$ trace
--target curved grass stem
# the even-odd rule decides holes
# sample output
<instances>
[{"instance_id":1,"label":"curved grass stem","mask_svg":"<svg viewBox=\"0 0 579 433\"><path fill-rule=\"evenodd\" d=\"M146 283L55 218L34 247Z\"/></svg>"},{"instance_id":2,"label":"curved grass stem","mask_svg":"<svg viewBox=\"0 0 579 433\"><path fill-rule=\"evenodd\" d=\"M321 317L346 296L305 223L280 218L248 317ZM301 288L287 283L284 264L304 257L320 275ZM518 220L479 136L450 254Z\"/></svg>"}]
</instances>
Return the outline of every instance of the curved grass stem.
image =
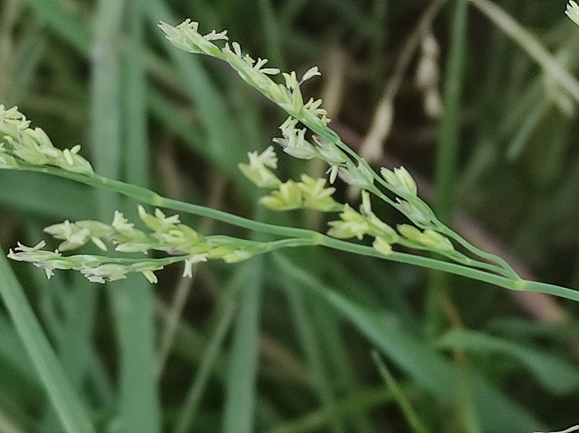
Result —
<instances>
[{"instance_id":1,"label":"curved grass stem","mask_svg":"<svg viewBox=\"0 0 579 433\"><path fill-rule=\"evenodd\" d=\"M384 255L371 247L336 239L312 230L275 225L252 220L214 209L166 198L148 189L114 180L95 174L89 176L70 172L58 168L21 165L20 170L34 171L67 178L92 186L106 189L129 197L150 205L184 212L217 220L232 225L254 231L287 238L270 242L265 250L270 251L282 248L305 246L323 246L337 250L408 264L445 272L484 282L512 290L521 290L539 292L573 300L579 301L579 291L550 284L524 280L516 276L504 276L458 264L427 257L395 251L388 255Z\"/></svg>"}]
</instances>

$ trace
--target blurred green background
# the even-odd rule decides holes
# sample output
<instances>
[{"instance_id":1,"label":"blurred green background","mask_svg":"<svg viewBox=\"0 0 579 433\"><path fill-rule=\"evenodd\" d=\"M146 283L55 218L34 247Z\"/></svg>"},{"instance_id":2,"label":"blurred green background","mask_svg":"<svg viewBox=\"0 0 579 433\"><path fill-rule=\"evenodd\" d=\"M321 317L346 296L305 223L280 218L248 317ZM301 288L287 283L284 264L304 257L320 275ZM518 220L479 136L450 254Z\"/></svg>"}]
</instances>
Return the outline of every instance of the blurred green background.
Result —
<instances>
[{"instance_id":1,"label":"blurred green background","mask_svg":"<svg viewBox=\"0 0 579 433\"><path fill-rule=\"evenodd\" d=\"M552 54L555 64L576 76L579 71L579 28L564 16L565 0L502 0L494 3L502 15L489 15L484 1L388 0L192 0L1 0L0 5L0 104L17 106L61 148L82 144L82 153L101 175L148 187L166 196L273 223L327 230L325 217L310 213L273 214L255 205L260 194L236 169L250 151L266 148L286 116L246 85L224 63L180 52L167 43L157 25L160 19L175 25L188 17L200 22L201 33L224 30L253 57L268 57L271 66L302 73L317 64L323 76L304 84L305 94L323 98L332 123L347 144L363 153L373 125L385 125L389 119L375 121L381 101L391 102L393 118L376 165L404 165L417 177L420 193L464 236L508 259L523 276L579 288L579 153L576 129L577 96L529 55L528 40ZM313 248L272 254L235 265L208 263L196 267L194 279L183 279L178 265L163 270L154 288L140 275L105 286L87 283L81 276L60 272L48 281L41 270L22 264L10 263L78 400L99 432L523 432L562 429L579 423L579 307L569 301L525 296L457 277L444 278L418 268ZM136 220L136 203L55 177L0 170L0 243L5 253L19 241L32 246L44 238L42 228L64 220L97 219L109 222L116 208ZM65 432L66 428L33 365L43 357L27 352L6 308L0 303L0 432ZM326 169L314 162L296 161L280 152L280 178L297 178L302 171L320 177ZM181 214L182 220L202 232L256 236L213 222ZM504 13L515 19L527 33L518 41L505 33ZM403 221L389 209L374 209L390 223ZM421 67L428 72L422 88L415 78ZM350 193L339 183L337 196L347 201ZM380 376L386 366L396 387ZM434 102L434 112L425 109L425 101ZM377 349L381 362L373 362L372 351Z\"/></svg>"}]
</instances>

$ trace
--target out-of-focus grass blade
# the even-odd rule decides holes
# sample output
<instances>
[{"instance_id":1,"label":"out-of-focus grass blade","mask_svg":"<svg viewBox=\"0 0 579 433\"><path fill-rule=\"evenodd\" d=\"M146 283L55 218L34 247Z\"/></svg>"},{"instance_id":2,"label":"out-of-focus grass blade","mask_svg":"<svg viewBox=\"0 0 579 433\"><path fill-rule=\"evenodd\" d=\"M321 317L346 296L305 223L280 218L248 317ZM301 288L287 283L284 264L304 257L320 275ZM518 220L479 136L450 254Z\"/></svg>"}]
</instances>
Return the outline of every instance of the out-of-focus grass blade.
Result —
<instances>
[{"instance_id":1,"label":"out-of-focus grass blade","mask_svg":"<svg viewBox=\"0 0 579 433\"><path fill-rule=\"evenodd\" d=\"M232 159L232 152L242 138L236 131L235 121L227 109L222 96L217 90L209 77L202 67L198 56L194 56L176 49L166 42L162 32L157 31L159 38L162 38L178 70L190 96L198 109L198 114L207 132L208 143L212 154L212 158L216 163L237 166L237 160ZM148 2L147 11L149 22L155 25L161 20L173 22L170 12L163 2L157 0Z\"/></svg>"},{"instance_id":2,"label":"out-of-focus grass blade","mask_svg":"<svg viewBox=\"0 0 579 433\"><path fill-rule=\"evenodd\" d=\"M254 431L254 423L256 392L256 378L258 358L258 341L262 283L263 257L259 255L243 265L249 267L249 276L244 287L240 289L239 308L233 336L232 349L230 355L228 377L226 383L226 393L222 431L226 433L250 433Z\"/></svg>"},{"instance_id":3,"label":"out-of-focus grass blade","mask_svg":"<svg viewBox=\"0 0 579 433\"><path fill-rule=\"evenodd\" d=\"M460 142L460 133L462 126L462 112L461 107L463 87L466 77L464 73L464 66L467 55L466 46L468 0L459 0L453 3L452 35L446 75L444 79L444 111L440 126L436 158L435 189L437 198L434 209L439 219L445 223L449 222L453 204L455 187L457 183L457 165Z\"/></svg>"},{"instance_id":4,"label":"out-of-focus grass blade","mask_svg":"<svg viewBox=\"0 0 579 433\"><path fill-rule=\"evenodd\" d=\"M0 383L0 406L3 416L13 424L18 425L21 431L36 431L39 426L33 414L37 413L39 408L46 407L48 399L44 386L34 367L18 333L7 315L3 314L0 317L0 339L2 346L0 353L0 375L2 379ZM0 431L4 433L4 425L0 424ZM62 425L59 420L58 428L62 430Z\"/></svg>"},{"instance_id":5,"label":"out-of-focus grass blade","mask_svg":"<svg viewBox=\"0 0 579 433\"><path fill-rule=\"evenodd\" d=\"M271 0L259 0L259 7L261 15L262 26L264 33L263 37L266 48L268 60L274 65L281 70L285 70L286 68L283 62L281 39L280 24L278 19L274 11Z\"/></svg>"},{"instance_id":6,"label":"out-of-focus grass blade","mask_svg":"<svg viewBox=\"0 0 579 433\"><path fill-rule=\"evenodd\" d=\"M124 152L125 180L130 183L145 187L150 187L150 162L147 132L147 87L145 63L146 46L144 40L144 30L145 24L141 1L132 1L130 5L129 14L129 41L125 56L123 75L125 84L124 101L123 105L126 129L126 148Z\"/></svg>"},{"instance_id":7,"label":"out-of-focus grass blade","mask_svg":"<svg viewBox=\"0 0 579 433\"><path fill-rule=\"evenodd\" d=\"M393 399L390 391L382 387L379 389L367 389L353 394L339 401L332 407L321 408L310 412L302 416L283 424L280 424L267 431L269 433L305 433L322 431L332 417L340 415L344 417L371 410L385 404L391 403Z\"/></svg>"},{"instance_id":8,"label":"out-of-focus grass blade","mask_svg":"<svg viewBox=\"0 0 579 433\"><path fill-rule=\"evenodd\" d=\"M121 114L121 54L118 42L123 37L122 24L122 16L126 1L100 0L97 5L95 20L95 38L93 42L91 64L92 69L91 82L91 102L92 162L96 170L105 176L118 180L121 172L121 150L122 144L121 127L122 123ZM108 192L98 191L99 218L108 219L119 206Z\"/></svg>"},{"instance_id":9,"label":"out-of-focus grass blade","mask_svg":"<svg viewBox=\"0 0 579 433\"><path fill-rule=\"evenodd\" d=\"M151 287L142 275L131 275L127 279L111 283L111 292L115 292L113 299L113 306L117 323L119 344L122 353L120 361L120 402L122 429L128 432L136 432L151 433L161 431L161 421L157 383L154 372L155 349L154 344L155 330L153 320L152 302L153 294Z\"/></svg>"},{"instance_id":10,"label":"out-of-focus grass blade","mask_svg":"<svg viewBox=\"0 0 579 433\"><path fill-rule=\"evenodd\" d=\"M14 78L13 76L14 84L15 97L18 101L24 95L25 95L28 89L33 82L37 69L42 61L46 51L48 37L42 32L35 29L30 32L29 37L23 42L19 48L19 62Z\"/></svg>"},{"instance_id":11,"label":"out-of-focus grass blade","mask_svg":"<svg viewBox=\"0 0 579 433\"><path fill-rule=\"evenodd\" d=\"M516 21L498 5L488 0L469 0L473 4L495 24L500 29L516 43L532 58L539 64L544 71L576 100L579 101L579 83L557 59L547 50L543 44L539 41L526 29Z\"/></svg>"},{"instance_id":12,"label":"out-of-focus grass blade","mask_svg":"<svg viewBox=\"0 0 579 433\"><path fill-rule=\"evenodd\" d=\"M171 131L187 144L192 151L211 162L210 148L207 145L207 139L204 133L198 126L187 121L186 117L163 95L152 87L148 93L148 101L151 114L169 130Z\"/></svg>"},{"instance_id":13,"label":"out-of-focus grass blade","mask_svg":"<svg viewBox=\"0 0 579 433\"><path fill-rule=\"evenodd\" d=\"M134 310L125 316L122 343L133 359L124 368L123 392L121 396L126 415L131 417L131 424L135 431L151 432L160 431L161 419L161 409L159 400L157 379L154 374L155 346L154 307L154 286L142 278L132 280L130 284L123 285L128 301L132 303ZM122 151L126 182L145 187L151 186L150 153L147 130L147 85L145 69L145 61L146 47L144 38L146 21L143 11L143 2L133 1L128 6L129 42L123 63L124 99L122 104L124 121L126 144ZM144 410L151 411L145 416L141 416Z\"/></svg>"},{"instance_id":14,"label":"out-of-focus grass blade","mask_svg":"<svg viewBox=\"0 0 579 433\"><path fill-rule=\"evenodd\" d=\"M338 14L340 18L352 25L352 27L356 29L370 39L373 35L373 30L372 26L368 25L368 17L364 14L360 8L356 7L356 3L351 2L347 0L336 0L325 3L327 7L332 9L334 13Z\"/></svg>"},{"instance_id":15,"label":"out-of-focus grass blade","mask_svg":"<svg viewBox=\"0 0 579 433\"><path fill-rule=\"evenodd\" d=\"M59 178L38 173L0 170L0 202L3 207L17 209L35 214L48 216L57 220L65 220L94 219L96 210L93 191L85 186Z\"/></svg>"},{"instance_id":16,"label":"out-of-focus grass blade","mask_svg":"<svg viewBox=\"0 0 579 433\"><path fill-rule=\"evenodd\" d=\"M325 357L331 369L333 383L340 383L340 389L344 395L352 395L359 391L362 387L358 380L356 369L352 362L348 347L344 340L344 335L340 326L340 319L330 312L328 312L324 302L315 298L310 298L309 300L314 310L312 317L315 322L315 328L319 336L323 336ZM357 412L353 411L352 416L347 419L350 426L354 431L361 433L369 433L374 431L371 421L364 411Z\"/></svg>"},{"instance_id":17,"label":"out-of-focus grass blade","mask_svg":"<svg viewBox=\"0 0 579 433\"><path fill-rule=\"evenodd\" d=\"M531 111L526 113L526 116L512 140L507 146L506 155L507 159L511 161L518 159L528 143L529 140L533 133L551 105L549 100L543 99L535 105Z\"/></svg>"},{"instance_id":18,"label":"out-of-focus grass blade","mask_svg":"<svg viewBox=\"0 0 579 433\"><path fill-rule=\"evenodd\" d=\"M428 345L407 334L397 322L395 317L388 314L384 311L378 311L366 306L356 304L327 286L321 281L302 269L294 266L280 254L274 254L275 261L288 277L317 294L335 309L337 313L350 322L371 342L419 384L444 402L451 403L456 399L455 386L457 372L453 365ZM530 414L479 378L473 378L473 390L478 412L485 431L533 431L541 428L541 424Z\"/></svg>"},{"instance_id":19,"label":"out-of-focus grass blade","mask_svg":"<svg viewBox=\"0 0 579 433\"><path fill-rule=\"evenodd\" d=\"M111 284L109 292L117 330L120 357L119 364L120 400L119 404L121 429L130 432L156 433L162 429L157 385L154 373L154 345L155 339L153 309L153 292L151 287L139 274ZM123 14L128 3L115 0L102 0L98 3L95 18L95 37L92 49L92 91L91 98L93 158L95 169L106 176L116 179L120 178L124 161L123 134L131 127L142 128L142 113L132 120L133 124L127 125L123 113L123 100L122 73L123 59L119 42L123 37ZM114 210L122 208L119 198L98 190L98 212L100 219L109 220ZM132 139L144 136L142 131L134 131Z\"/></svg>"},{"instance_id":20,"label":"out-of-focus grass blade","mask_svg":"<svg viewBox=\"0 0 579 433\"><path fill-rule=\"evenodd\" d=\"M539 338L549 339L555 343L567 344L579 338L579 324L572 320L568 320L561 323L548 324L530 320L518 318L499 318L491 320L487 323L486 328L490 333L507 339L524 341Z\"/></svg>"},{"instance_id":21,"label":"out-of-focus grass blade","mask_svg":"<svg viewBox=\"0 0 579 433\"><path fill-rule=\"evenodd\" d=\"M32 387L36 392L41 390L36 386L40 384L38 376L26 354L25 348L22 344L22 342L12 324L3 314L0 318L0 341L3 341L2 351L0 351L0 357L1 361L4 365L8 364L12 366L14 370L15 376L20 381L27 383L27 387Z\"/></svg>"},{"instance_id":22,"label":"out-of-focus grass blade","mask_svg":"<svg viewBox=\"0 0 579 433\"><path fill-rule=\"evenodd\" d=\"M404 414L406 419L415 433L427 433L428 431L414 410L411 403L389 370L377 351L372 351L372 357L385 383L392 393L399 406Z\"/></svg>"},{"instance_id":23,"label":"out-of-focus grass blade","mask_svg":"<svg viewBox=\"0 0 579 433\"><path fill-rule=\"evenodd\" d=\"M201 361L193 382L188 392L184 403L175 429L175 433L186 433L192 430L202 396L212 373L218 365L219 352L235 315L236 305L236 297L234 297L238 292L247 282L247 276L244 274L250 269L247 267L243 267L230 284L223 299L221 304L213 315L214 327L206 346L199 351L202 355Z\"/></svg>"},{"instance_id":24,"label":"out-of-focus grass blade","mask_svg":"<svg viewBox=\"0 0 579 433\"><path fill-rule=\"evenodd\" d=\"M555 394L567 394L579 390L579 368L561 358L527 346L503 339L464 329L454 329L445 334L437 343L439 347L447 349L462 348L469 351L487 353L502 353L516 358L527 367L530 372L544 388Z\"/></svg>"},{"instance_id":25,"label":"out-of-focus grass blade","mask_svg":"<svg viewBox=\"0 0 579 433\"><path fill-rule=\"evenodd\" d=\"M46 22L54 32L67 42L86 55L88 55L91 49L91 42L92 36L90 31L90 27L87 23L83 23L80 17L76 16L70 8L63 7L64 2L59 2L55 0L26 0L26 2L42 22Z\"/></svg>"},{"instance_id":26,"label":"out-of-focus grass blade","mask_svg":"<svg viewBox=\"0 0 579 433\"><path fill-rule=\"evenodd\" d=\"M60 273L56 275L49 281L39 273L35 273L33 279L37 282L33 285L42 292L40 304L52 304L52 308L64 311L61 318L53 311L49 320L45 320L47 330L51 330L53 334L58 336L56 346L58 357L73 387L80 393L84 392L95 352L92 343L92 335L94 328L94 321L98 291L83 277L79 273L72 276L73 285L69 285ZM44 420L43 427L45 431L58 431L60 426L55 412L49 412ZM59 285L67 290L56 290ZM42 300L43 296L51 298Z\"/></svg>"},{"instance_id":27,"label":"out-of-focus grass blade","mask_svg":"<svg viewBox=\"0 0 579 433\"><path fill-rule=\"evenodd\" d=\"M533 173L533 186L537 185L540 189L554 185L559 185L561 178L566 176L566 170L565 168L569 161L569 152L572 146L569 132L573 130L573 121L562 114L558 107L551 105L545 112L543 117L539 120L533 134L528 139L524 161L526 166L530 173ZM544 145L548 142L548 146Z\"/></svg>"},{"instance_id":28,"label":"out-of-focus grass blade","mask_svg":"<svg viewBox=\"0 0 579 433\"><path fill-rule=\"evenodd\" d=\"M323 406L328 407L335 404L335 400L331 384L329 379L330 375L326 370L322 355L322 348L316 337L312 327L312 322L308 313L303 294L291 284L284 284L286 295L289 300L302 349L307 359L313 380L316 385L318 397ZM334 432L344 432L344 427L343 422L339 417L331 418L329 425L330 430Z\"/></svg>"},{"instance_id":29,"label":"out-of-focus grass blade","mask_svg":"<svg viewBox=\"0 0 579 433\"><path fill-rule=\"evenodd\" d=\"M208 342L204 336L197 329L183 321L178 324L174 342L172 348L172 356L182 362L194 365L202 362L206 351ZM167 318L170 313L169 307L158 300L156 301L155 308L159 321L166 322ZM223 378L225 370L225 361L223 357L218 357L212 367L219 381Z\"/></svg>"},{"instance_id":30,"label":"out-of-focus grass blade","mask_svg":"<svg viewBox=\"0 0 579 433\"><path fill-rule=\"evenodd\" d=\"M419 342L404 334L393 319L381 314L377 314L355 305L334 292L326 292L325 297L335 308L349 320L384 353L392 359L412 377L444 401L452 401L454 397L453 392L453 386L456 376L451 365L426 345ZM540 424L530 415L510 401L504 396L484 383L481 378L476 384L477 404L483 426L491 432L505 427L509 431L525 431L540 428Z\"/></svg>"},{"instance_id":31,"label":"out-of-focus grass blade","mask_svg":"<svg viewBox=\"0 0 579 433\"><path fill-rule=\"evenodd\" d=\"M7 262L3 254L0 258L0 293L34 366L38 373L58 414L64 428L69 433L91 433L95 432L91 421L78 396L74 391L34 314L22 289Z\"/></svg>"}]
</instances>

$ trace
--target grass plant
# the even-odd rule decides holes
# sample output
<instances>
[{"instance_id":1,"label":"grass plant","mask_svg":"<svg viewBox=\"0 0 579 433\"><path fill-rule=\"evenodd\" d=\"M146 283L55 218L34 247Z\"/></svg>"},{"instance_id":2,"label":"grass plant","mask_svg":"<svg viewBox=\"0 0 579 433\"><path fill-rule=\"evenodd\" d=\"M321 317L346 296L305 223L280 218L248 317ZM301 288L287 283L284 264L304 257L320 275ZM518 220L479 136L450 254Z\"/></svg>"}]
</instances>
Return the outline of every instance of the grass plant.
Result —
<instances>
[{"instance_id":1,"label":"grass plant","mask_svg":"<svg viewBox=\"0 0 579 433\"><path fill-rule=\"evenodd\" d=\"M495 3L484 0L457 0L427 4L379 0L355 3L340 0L228 2L110 1L9 0L0 6L0 136L0 240L7 254L0 257L0 331L3 343L0 359L0 431L135 432L304 432L308 431L523 432L560 430L579 423L574 402L579 392L579 369L576 365L578 281L576 230L578 175L572 125L579 93L577 31L559 8L540 1ZM333 70L332 101L347 101L333 108L332 122L320 99L305 96L329 92L323 60L332 50L349 59L344 70ZM566 14L579 25L579 7L570 1ZM428 174L437 198L430 206ZM436 132L412 135L408 129ZM404 111L415 112L405 124ZM371 129L365 138L354 131Z\"/></svg>"}]
</instances>

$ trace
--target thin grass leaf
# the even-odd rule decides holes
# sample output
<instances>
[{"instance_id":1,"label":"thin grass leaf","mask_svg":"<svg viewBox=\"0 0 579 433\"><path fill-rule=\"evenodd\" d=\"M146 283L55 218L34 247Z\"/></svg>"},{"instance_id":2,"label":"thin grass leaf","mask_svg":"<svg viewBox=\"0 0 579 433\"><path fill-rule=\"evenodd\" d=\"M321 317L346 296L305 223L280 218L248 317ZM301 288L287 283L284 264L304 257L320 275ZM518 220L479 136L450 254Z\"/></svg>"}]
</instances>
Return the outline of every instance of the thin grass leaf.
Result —
<instances>
[{"instance_id":1,"label":"thin grass leaf","mask_svg":"<svg viewBox=\"0 0 579 433\"><path fill-rule=\"evenodd\" d=\"M39 375L66 431L72 433L94 433L95 429L80 399L73 389L32 310L22 289L7 262L3 254L0 258L0 293L33 364Z\"/></svg>"},{"instance_id":2,"label":"thin grass leaf","mask_svg":"<svg viewBox=\"0 0 579 433\"><path fill-rule=\"evenodd\" d=\"M114 292L113 303L115 318L117 322L119 346L121 350L120 369L120 399L121 421L122 428L126 431L151 432L161 432L161 419L157 380L154 373L155 347L155 330L153 320L153 292L152 287L138 276L133 275L124 280L111 283L110 292Z\"/></svg>"},{"instance_id":3,"label":"thin grass leaf","mask_svg":"<svg viewBox=\"0 0 579 433\"><path fill-rule=\"evenodd\" d=\"M382 386L380 389L366 389L360 392L355 393L341 400L338 400L334 406L322 408L309 412L302 416L274 427L267 433L303 433L310 432L315 433L320 431L330 422L331 418L342 415L344 417L368 411L389 403L393 400L390 391L384 390Z\"/></svg>"},{"instance_id":4,"label":"thin grass leaf","mask_svg":"<svg viewBox=\"0 0 579 433\"><path fill-rule=\"evenodd\" d=\"M96 210L94 202L94 190L81 185L51 176L30 173L26 174L3 170L0 173L0 203L7 209L15 209L32 214L43 215L56 220L80 220L93 218Z\"/></svg>"},{"instance_id":5,"label":"thin grass leaf","mask_svg":"<svg viewBox=\"0 0 579 433\"><path fill-rule=\"evenodd\" d=\"M86 55L90 54L92 40L90 28L79 16L75 16L70 9L63 7L63 3L55 0L25 0L29 7L33 9L40 21L46 23L50 28L54 32L64 40Z\"/></svg>"},{"instance_id":6,"label":"thin grass leaf","mask_svg":"<svg viewBox=\"0 0 579 433\"><path fill-rule=\"evenodd\" d=\"M462 348L477 353L501 353L515 358L522 363L542 386L554 394L564 395L577 391L579 387L579 369L572 363L566 361L559 356L546 353L544 351L500 338L464 329L454 329L445 334L437 343L439 347L447 349Z\"/></svg>"},{"instance_id":7,"label":"thin grass leaf","mask_svg":"<svg viewBox=\"0 0 579 433\"><path fill-rule=\"evenodd\" d=\"M411 404L409 400L400 387L393 376L387 368L385 363L379 356L378 352L374 351L371 355L386 385L391 391L399 406L403 412L408 423L415 433L426 433L429 431L420 419Z\"/></svg>"},{"instance_id":8,"label":"thin grass leaf","mask_svg":"<svg viewBox=\"0 0 579 433\"><path fill-rule=\"evenodd\" d=\"M466 47L468 0L457 0L453 5L452 36L447 71L444 81L444 108L440 126L441 130L438 139L438 148L436 158L435 186L436 192L436 203L434 209L439 219L445 223L449 223L457 175L457 164L460 140L460 133L462 126L462 96L465 78L464 65L467 54Z\"/></svg>"},{"instance_id":9,"label":"thin grass leaf","mask_svg":"<svg viewBox=\"0 0 579 433\"><path fill-rule=\"evenodd\" d=\"M251 269L247 267L241 269L227 291L227 294L218 310L214 315L215 326L211 336L207 344L200 353L202 353L201 363L195 375L194 380L188 392L180 413L174 433L186 433L190 431L194 425L195 420L203 393L206 389L211 374L218 364L217 361L221 347L235 316L236 306L231 296L239 290L238 284L246 284L246 277L243 272Z\"/></svg>"},{"instance_id":10,"label":"thin grass leaf","mask_svg":"<svg viewBox=\"0 0 579 433\"><path fill-rule=\"evenodd\" d=\"M284 283L286 295L289 300L302 349L306 357L312 377L317 389L317 393L321 404L325 407L334 406L335 400L330 380L331 373L325 368L322 352L322 346L315 333L312 321L306 305L306 297L292 285ZM344 426L343 420L337 417L331 419L328 427L330 431L337 432L344 432Z\"/></svg>"},{"instance_id":11,"label":"thin grass leaf","mask_svg":"<svg viewBox=\"0 0 579 433\"><path fill-rule=\"evenodd\" d=\"M250 276L240 293L238 316L235 323L235 328L229 362L229 370L226 384L222 431L226 433L250 433L254 431L254 424L256 393L256 380L258 357L258 341L261 298L263 263L264 258L259 255L244 265L250 268Z\"/></svg>"},{"instance_id":12,"label":"thin grass leaf","mask_svg":"<svg viewBox=\"0 0 579 433\"><path fill-rule=\"evenodd\" d=\"M119 404L121 428L126 431L157 432L161 430L161 418L157 384L154 372L154 351L155 335L153 309L153 291L151 286L137 278L128 278L111 284L108 291L117 328L120 358L120 383ZM96 14L96 26L93 55L92 97L91 101L94 165L114 179L119 179L122 169L124 149L122 143L124 123L121 98L122 92L122 57L118 42L123 36L123 14L127 2L112 0L100 0ZM117 195L100 191L98 197L98 212L103 220L108 219L114 210L122 207ZM142 119L136 117L128 127L143 128ZM136 130L131 133L132 140L143 138L143 131Z\"/></svg>"},{"instance_id":13,"label":"thin grass leaf","mask_svg":"<svg viewBox=\"0 0 579 433\"><path fill-rule=\"evenodd\" d=\"M65 299L53 299L52 302L62 304L54 306L64 310L63 318L58 325L59 329L57 343L58 357L69 378L73 387L80 393L82 392L83 400L90 401L84 387L88 378L93 360L91 356L95 355L92 339L92 335L94 331L94 320L96 313L98 291L93 290L87 280L76 274L73 278L73 287L62 281L61 285L67 289L65 295L60 297ZM46 414L43 424L44 431L57 431L60 427L56 412L52 411ZM45 290L45 293L56 293L55 289L51 290L45 277L43 283L36 283L35 287ZM56 282L52 281L53 288Z\"/></svg>"},{"instance_id":14,"label":"thin grass leaf","mask_svg":"<svg viewBox=\"0 0 579 433\"><path fill-rule=\"evenodd\" d=\"M373 344L386 355L420 385L441 400L449 404L456 398L454 387L457 373L455 367L427 344L407 334L400 326L392 315L354 303L303 270L295 267L279 254L275 254L274 261L289 276L297 283L301 283L304 288L317 294L335 309L337 313L352 324ZM540 428L541 424L530 414L486 383L482 377L477 377L472 386L478 414L485 431L513 431L522 432Z\"/></svg>"},{"instance_id":15,"label":"thin grass leaf","mask_svg":"<svg viewBox=\"0 0 579 433\"><path fill-rule=\"evenodd\" d=\"M238 160L233 155L241 149L245 149L249 147L243 144L244 139L237 132L236 122L227 108L221 95L196 56L192 56L174 48L167 44L167 48L180 75L186 87L188 93L195 107L198 107L198 115L206 131L208 147L212 162L219 166L225 166L227 172L236 169ZM172 22L170 11L164 3L159 0L155 0L147 3L147 14L150 23L156 25L161 20ZM156 35L166 43L162 32L157 30Z\"/></svg>"},{"instance_id":16,"label":"thin grass leaf","mask_svg":"<svg viewBox=\"0 0 579 433\"><path fill-rule=\"evenodd\" d=\"M145 187L149 187L151 183L150 174L150 152L147 133L147 98L148 88L146 79L145 62L146 45L144 40L145 28L145 18L141 2L135 1L130 3L128 13L129 17L129 47L126 51L125 56L126 60L123 65L122 77L125 84L124 89L123 113L125 118L126 136L126 146L124 153L125 176L128 182Z\"/></svg>"}]
</instances>

